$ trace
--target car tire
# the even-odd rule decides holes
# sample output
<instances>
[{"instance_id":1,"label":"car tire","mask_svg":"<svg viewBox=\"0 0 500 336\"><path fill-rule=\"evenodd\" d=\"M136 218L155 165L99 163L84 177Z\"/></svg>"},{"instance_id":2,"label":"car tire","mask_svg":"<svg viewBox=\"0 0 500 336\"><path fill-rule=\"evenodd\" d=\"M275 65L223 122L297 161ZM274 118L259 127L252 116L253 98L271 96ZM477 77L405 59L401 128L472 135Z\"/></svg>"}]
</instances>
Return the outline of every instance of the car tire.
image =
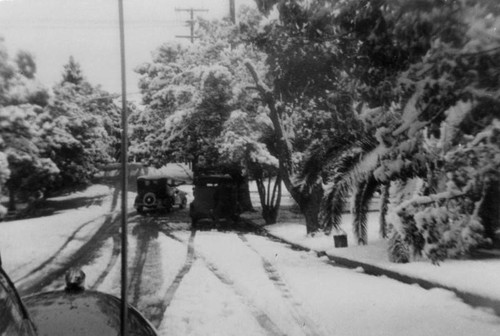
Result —
<instances>
[{"instance_id":1,"label":"car tire","mask_svg":"<svg viewBox=\"0 0 500 336\"><path fill-rule=\"evenodd\" d=\"M143 203L149 206L154 205L156 202L156 195L154 193L150 192L149 192L145 194L143 198Z\"/></svg>"},{"instance_id":2,"label":"car tire","mask_svg":"<svg viewBox=\"0 0 500 336\"><path fill-rule=\"evenodd\" d=\"M179 205L179 208L182 209L186 208L187 204L187 199L185 198L184 197Z\"/></svg>"}]
</instances>

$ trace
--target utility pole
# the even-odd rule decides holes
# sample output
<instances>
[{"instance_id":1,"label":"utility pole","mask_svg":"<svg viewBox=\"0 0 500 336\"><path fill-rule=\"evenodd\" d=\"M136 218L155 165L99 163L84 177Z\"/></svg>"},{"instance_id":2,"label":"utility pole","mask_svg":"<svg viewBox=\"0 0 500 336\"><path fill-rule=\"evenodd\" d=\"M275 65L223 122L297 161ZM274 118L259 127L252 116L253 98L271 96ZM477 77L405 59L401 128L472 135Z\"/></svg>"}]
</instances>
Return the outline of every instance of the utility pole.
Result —
<instances>
[{"instance_id":1,"label":"utility pole","mask_svg":"<svg viewBox=\"0 0 500 336\"><path fill-rule=\"evenodd\" d=\"M231 21L234 25L236 22L236 17L235 4L235 0L229 0L229 8Z\"/></svg>"},{"instance_id":2,"label":"utility pole","mask_svg":"<svg viewBox=\"0 0 500 336\"><path fill-rule=\"evenodd\" d=\"M127 110L126 83L125 48L124 17L123 0L118 0L119 14L120 55L121 65L122 102L121 121L122 125L121 146L121 185L122 189L121 210L121 299L120 314L121 318L120 329L120 335L125 336L129 335L128 318L128 279L127 270L128 264L127 260L128 240L127 236L128 232L127 226L128 212L127 200L128 184L128 135Z\"/></svg>"},{"instance_id":3,"label":"utility pole","mask_svg":"<svg viewBox=\"0 0 500 336\"><path fill-rule=\"evenodd\" d=\"M186 21L190 27L190 35L176 35L177 38L189 38L192 44L193 42L194 44L194 38L198 37L194 35L194 28L196 21L194 18L194 12L206 12L209 10L207 9L193 9L195 8L181 9L177 8L174 10L179 11L183 11L190 12L190 20Z\"/></svg>"}]
</instances>

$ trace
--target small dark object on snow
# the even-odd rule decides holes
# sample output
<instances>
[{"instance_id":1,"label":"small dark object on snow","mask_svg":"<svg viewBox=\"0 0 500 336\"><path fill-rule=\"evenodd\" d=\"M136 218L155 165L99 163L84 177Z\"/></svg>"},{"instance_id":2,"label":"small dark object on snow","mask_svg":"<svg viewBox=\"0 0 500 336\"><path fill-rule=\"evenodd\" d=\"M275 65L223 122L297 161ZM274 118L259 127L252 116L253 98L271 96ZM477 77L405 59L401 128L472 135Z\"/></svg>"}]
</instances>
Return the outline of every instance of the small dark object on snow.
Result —
<instances>
[{"instance_id":1,"label":"small dark object on snow","mask_svg":"<svg viewBox=\"0 0 500 336\"><path fill-rule=\"evenodd\" d=\"M335 234L337 235L333 235L334 240L334 244L335 248L339 248L346 247L348 246L347 237L347 235L345 234Z\"/></svg>"}]
</instances>

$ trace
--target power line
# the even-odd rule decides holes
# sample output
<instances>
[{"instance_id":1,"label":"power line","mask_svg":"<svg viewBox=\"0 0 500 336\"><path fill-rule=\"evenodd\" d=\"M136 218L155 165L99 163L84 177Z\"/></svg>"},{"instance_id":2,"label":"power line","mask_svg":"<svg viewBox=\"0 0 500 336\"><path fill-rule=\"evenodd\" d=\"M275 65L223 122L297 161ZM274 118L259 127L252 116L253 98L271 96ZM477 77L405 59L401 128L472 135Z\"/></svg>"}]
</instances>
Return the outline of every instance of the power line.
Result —
<instances>
[{"instance_id":1,"label":"power line","mask_svg":"<svg viewBox=\"0 0 500 336\"><path fill-rule=\"evenodd\" d=\"M4 21L0 22L0 28L5 29L17 29L40 28L55 29L59 28L70 29L87 29L116 28L116 22L110 21L77 21L73 22L61 20L53 20L49 21L37 20L28 22L22 21ZM139 27L173 27L178 25L180 21L178 20L134 20L127 22L127 26L134 28Z\"/></svg>"},{"instance_id":2,"label":"power line","mask_svg":"<svg viewBox=\"0 0 500 336\"><path fill-rule=\"evenodd\" d=\"M175 11L185 11L190 12L190 20L186 21L190 27L190 35L186 36L187 35L176 35L177 38L189 38L192 44L193 42L194 44L194 38L198 38L198 37L194 35L194 26L196 22L194 18L194 12L208 12L208 9L196 9L192 8L186 9L182 9L176 8Z\"/></svg>"}]
</instances>

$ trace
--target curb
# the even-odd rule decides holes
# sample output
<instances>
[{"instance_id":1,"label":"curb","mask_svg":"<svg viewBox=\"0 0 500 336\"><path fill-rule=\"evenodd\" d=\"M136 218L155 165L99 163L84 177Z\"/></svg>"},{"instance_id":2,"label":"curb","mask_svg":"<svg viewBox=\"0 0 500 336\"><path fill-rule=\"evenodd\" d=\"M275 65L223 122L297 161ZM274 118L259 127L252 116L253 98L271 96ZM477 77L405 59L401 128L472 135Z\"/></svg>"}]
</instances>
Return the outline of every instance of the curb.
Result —
<instances>
[{"instance_id":1,"label":"curb","mask_svg":"<svg viewBox=\"0 0 500 336\"><path fill-rule=\"evenodd\" d=\"M259 228L262 233L271 239L291 246L292 249L316 253L317 257L323 257L325 256L336 264L347 268L354 269L359 267L363 268L365 274L376 276L385 276L391 279L407 284L417 284L421 287L427 290L435 288L445 289L452 292L465 303L473 307L484 307L492 309L497 316L500 316L500 300L493 299L485 296L474 293L464 291L435 282L399 273L380 267L363 262L358 261L347 258L329 255L324 251L320 251L305 247L282 238L271 233L260 225L256 224L251 219L244 219L249 223Z\"/></svg>"}]
</instances>

